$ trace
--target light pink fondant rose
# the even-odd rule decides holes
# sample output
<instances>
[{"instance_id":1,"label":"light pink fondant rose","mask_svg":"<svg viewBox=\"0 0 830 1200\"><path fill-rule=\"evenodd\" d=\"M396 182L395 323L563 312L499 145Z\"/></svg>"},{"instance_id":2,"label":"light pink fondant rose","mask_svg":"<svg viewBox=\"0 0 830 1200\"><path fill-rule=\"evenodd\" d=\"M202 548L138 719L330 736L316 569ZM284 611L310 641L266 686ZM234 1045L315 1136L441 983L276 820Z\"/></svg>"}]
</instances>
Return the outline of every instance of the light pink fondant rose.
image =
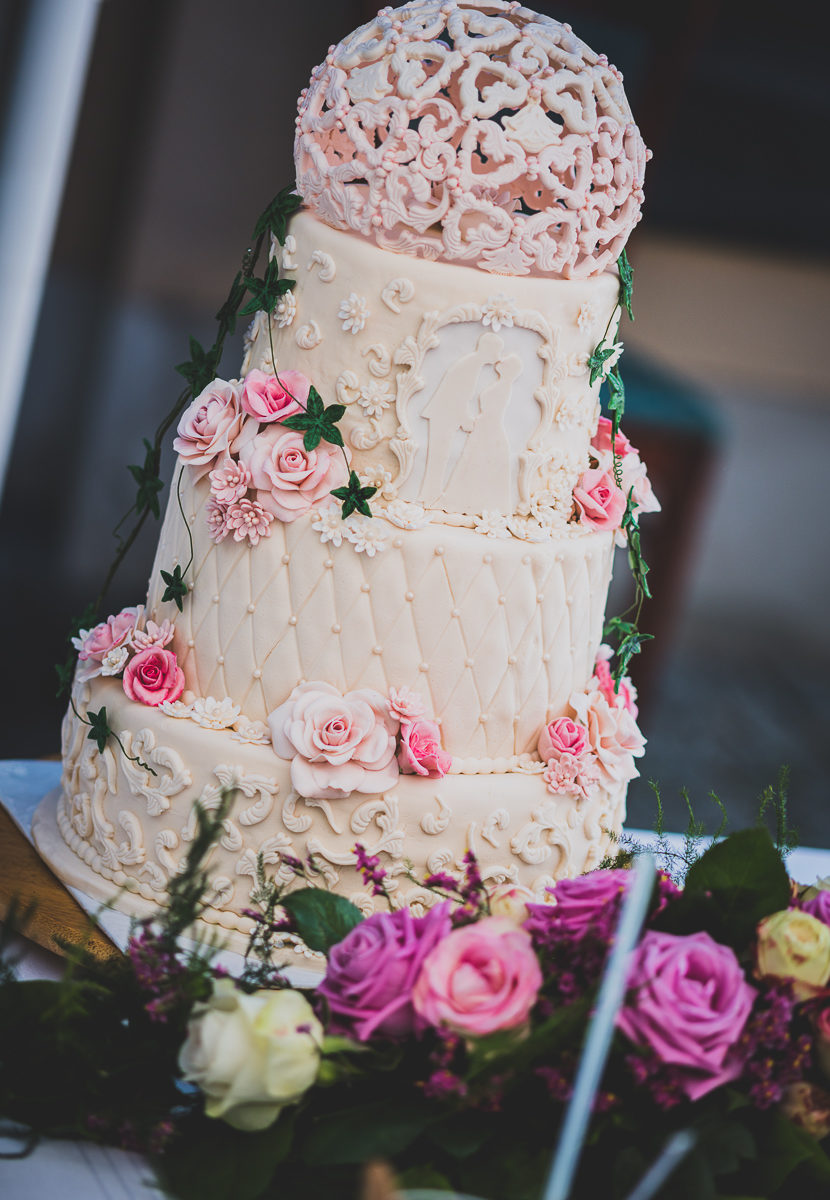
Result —
<instances>
[{"instance_id":1,"label":"light pink fondant rose","mask_svg":"<svg viewBox=\"0 0 830 1200\"><path fill-rule=\"evenodd\" d=\"M657 512L661 511L661 506L654 492L647 474L646 466L636 453L628 453L623 459L621 464L622 476L622 487L626 497L633 488L633 499L638 512Z\"/></svg>"},{"instance_id":2,"label":"light pink fondant rose","mask_svg":"<svg viewBox=\"0 0 830 1200\"><path fill-rule=\"evenodd\" d=\"M389 696L389 705L391 713L401 721L412 721L425 715L425 706L420 694L405 686L397 689L390 687Z\"/></svg>"},{"instance_id":3,"label":"light pink fondant rose","mask_svg":"<svg viewBox=\"0 0 830 1200\"><path fill-rule=\"evenodd\" d=\"M732 949L714 941L706 932L680 936L648 930L637 949L628 975L626 1003L616 1021L626 1036L637 1045L650 1047L662 1062L680 1069L680 1085L692 1101L740 1075L744 1062L738 1045L756 996L756 990L750 986Z\"/></svg>"},{"instance_id":4,"label":"light pink fondant rose","mask_svg":"<svg viewBox=\"0 0 830 1200\"><path fill-rule=\"evenodd\" d=\"M266 374L255 368L246 375L243 385L241 403L243 410L261 423L280 422L292 415L298 414L305 410L311 382L300 371L290 370L280 372L278 376Z\"/></svg>"},{"instance_id":5,"label":"light pink fondant rose","mask_svg":"<svg viewBox=\"0 0 830 1200\"><path fill-rule=\"evenodd\" d=\"M79 636L72 639L74 647L79 651L78 657L79 661L76 677L79 682L84 682L102 673L102 665L105 658L111 651L130 644L143 611L143 606L124 608L119 614L110 616L91 630L81 630Z\"/></svg>"},{"instance_id":6,"label":"light pink fondant rose","mask_svg":"<svg viewBox=\"0 0 830 1200\"><path fill-rule=\"evenodd\" d=\"M596 660L594 677L597 686L606 698L610 706L615 707L623 706L635 720L639 712L636 704L637 690L628 676L624 676L619 682L619 686L616 685L611 672L609 660L612 651L606 646L601 646Z\"/></svg>"},{"instance_id":7,"label":"light pink fondant rose","mask_svg":"<svg viewBox=\"0 0 830 1200\"><path fill-rule=\"evenodd\" d=\"M126 695L132 700L154 707L166 701L173 702L180 697L184 688L184 673L178 665L175 653L161 647L153 647L139 652L127 664L124 670L123 685Z\"/></svg>"},{"instance_id":8,"label":"light pink fondant rose","mask_svg":"<svg viewBox=\"0 0 830 1200\"><path fill-rule=\"evenodd\" d=\"M611 471L598 468L591 468L583 473L573 493L574 500L579 510L581 523L597 529L615 529L619 528L626 506L626 497L624 492L617 486Z\"/></svg>"},{"instance_id":9,"label":"light pink fondant rose","mask_svg":"<svg viewBox=\"0 0 830 1200\"><path fill-rule=\"evenodd\" d=\"M603 774L610 780L620 783L637 777L638 773L633 760L643 755L645 742L631 714L622 707L611 706L603 692L597 689L587 693L572 693L569 702L578 722L586 728L590 745L596 755L598 764Z\"/></svg>"},{"instance_id":10,"label":"light pink fondant rose","mask_svg":"<svg viewBox=\"0 0 830 1200\"><path fill-rule=\"evenodd\" d=\"M199 479L209 472L219 457L228 454L240 433L244 417L240 404L240 384L223 381L217 378L196 397L180 419L173 445L182 460L194 468L195 478Z\"/></svg>"},{"instance_id":11,"label":"light pink fondant rose","mask_svg":"<svg viewBox=\"0 0 830 1200\"><path fill-rule=\"evenodd\" d=\"M448 1028L463 1035L484 1036L500 1030L516 1029L527 1021L542 985L542 974L528 933L505 917L489 917L450 932L426 958L413 991L413 1004L416 1011L429 1025Z\"/></svg>"},{"instance_id":12,"label":"light pink fondant rose","mask_svg":"<svg viewBox=\"0 0 830 1200\"><path fill-rule=\"evenodd\" d=\"M412 721L405 721L401 724L398 762L401 772L407 774L416 774L433 779L445 777L451 766L452 757L442 749L440 742L440 730L436 722L420 719Z\"/></svg>"},{"instance_id":13,"label":"light pink fondant rose","mask_svg":"<svg viewBox=\"0 0 830 1200\"><path fill-rule=\"evenodd\" d=\"M544 726L540 734L538 744L538 752L542 760L546 761L563 753L579 756L590 749L587 729L567 717L561 717Z\"/></svg>"},{"instance_id":14,"label":"light pink fondant rose","mask_svg":"<svg viewBox=\"0 0 830 1200\"><path fill-rule=\"evenodd\" d=\"M394 785L400 774L395 760L397 723L389 713L385 698L370 688L343 694L327 683L312 682L296 686L289 699L267 717L275 753L291 762L291 784L301 796L320 799L341 799L353 792L379 793Z\"/></svg>"},{"instance_id":15,"label":"light pink fondant rose","mask_svg":"<svg viewBox=\"0 0 830 1200\"><path fill-rule=\"evenodd\" d=\"M612 422L608 417L600 416L597 431L591 442L591 447L601 455L612 456ZM619 429L613 444L617 456L621 458L630 453L638 454L627 437Z\"/></svg>"},{"instance_id":16,"label":"light pink fondant rose","mask_svg":"<svg viewBox=\"0 0 830 1200\"><path fill-rule=\"evenodd\" d=\"M341 450L323 441L312 451L306 450L303 443L303 433L287 430L276 423L262 430L240 450L240 459L249 470L253 487L257 489L257 502L283 522L290 522L306 513L320 500L335 488L344 485L348 479L348 468Z\"/></svg>"}]
</instances>

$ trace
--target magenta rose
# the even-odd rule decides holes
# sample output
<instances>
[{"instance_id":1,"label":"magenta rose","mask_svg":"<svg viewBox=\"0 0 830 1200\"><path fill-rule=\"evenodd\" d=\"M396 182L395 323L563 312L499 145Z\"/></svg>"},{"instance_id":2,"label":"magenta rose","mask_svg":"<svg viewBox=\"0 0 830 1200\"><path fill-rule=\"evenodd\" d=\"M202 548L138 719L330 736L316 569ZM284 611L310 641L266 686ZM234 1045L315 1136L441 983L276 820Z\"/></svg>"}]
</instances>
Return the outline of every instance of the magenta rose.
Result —
<instances>
[{"instance_id":1,"label":"magenta rose","mask_svg":"<svg viewBox=\"0 0 830 1200\"><path fill-rule=\"evenodd\" d=\"M687 1096L694 1101L719 1086L736 1078L742 1071L744 1058L737 1047L756 997L756 990L750 986L732 949L714 941L706 932L683 936L650 931L645 934L634 956L627 980L628 997L616 1023L634 1044L650 1048L662 1063L677 1068L678 1082Z\"/></svg>"},{"instance_id":2,"label":"magenta rose","mask_svg":"<svg viewBox=\"0 0 830 1200\"><path fill-rule=\"evenodd\" d=\"M326 975L317 992L327 1000L332 1016L332 1031L357 1037L362 1042L374 1037L399 1038L412 1034L417 1024L412 1002L412 990L425 958L451 930L448 901L431 908L423 917L416 917L406 908L390 913L378 913L363 921L330 951Z\"/></svg>"},{"instance_id":3,"label":"magenta rose","mask_svg":"<svg viewBox=\"0 0 830 1200\"><path fill-rule=\"evenodd\" d=\"M301 796L320 799L342 799L353 792L380 793L397 783L399 771L395 758L398 721L390 714L385 698L370 688L342 694L332 685L322 682L310 682L295 687L288 700L268 716L274 751L283 758L291 759L291 784Z\"/></svg>"},{"instance_id":4,"label":"magenta rose","mask_svg":"<svg viewBox=\"0 0 830 1200\"><path fill-rule=\"evenodd\" d=\"M579 939L590 931L605 929L609 922L616 922L619 906L632 878L630 871L623 869L605 869L593 871L577 878L559 880L552 889L553 904L532 904L528 906L531 918L546 925L553 922L562 930Z\"/></svg>"},{"instance_id":5,"label":"magenta rose","mask_svg":"<svg viewBox=\"0 0 830 1200\"><path fill-rule=\"evenodd\" d=\"M611 471L594 468L584 472L573 492L573 497L579 511L581 523L597 529L619 529L626 506L626 497L624 492L617 486Z\"/></svg>"},{"instance_id":6,"label":"magenta rose","mask_svg":"<svg viewBox=\"0 0 830 1200\"><path fill-rule=\"evenodd\" d=\"M261 423L280 422L293 415L304 412L310 388L310 381L299 371L291 370L280 372L278 376L266 374L260 370L254 368L244 378L241 400L242 409Z\"/></svg>"},{"instance_id":7,"label":"magenta rose","mask_svg":"<svg viewBox=\"0 0 830 1200\"><path fill-rule=\"evenodd\" d=\"M578 757L590 749L587 729L566 716L555 720L543 727L538 740L538 752L543 762L564 752Z\"/></svg>"},{"instance_id":8,"label":"magenta rose","mask_svg":"<svg viewBox=\"0 0 830 1200\"><path fill-rule=\"evenodd\" d=\"M240 385L216 379L196 397L180 419L173 445L182 460L194 468L196 480L209 472L218 458L229 453L241 431L244 415L240 406Z\"/></svg>"},{"instance_id":9,"label":"magenta rose","mask_svg":"<svg viewBox=\"0 0 830 1200\"><path fill-rule=\"evenodd\" d=\"M432 779L445 777L451 766L452 757L442 749L440 742L440 729L436 723L428 720L417 719L412 721L403 721L400 730L400 747L397 758L401 772L407 774L415 774Z\"/></svg>"},{"instance_id":10,"label":"magenta rose","mask_svg":"<svg viewBox=\"0 0 830 1200\"><path fill-rule=\"evenodd\" d=\"M155 646L144 650L135 655L127 664L124 670L123 681L124 691L130 699L150 706L157 706L166 701L175 701L180 697L184 688L184 673L178 665L175 653L162 647Z\"/></svg>"},{"instance_id":11,"label":"magenta rose","mask_svg":"<svg viewBox=\"0 0 830 1200\"><path fill-rule=\"evenodd\" d=\"M542 974L528 933L505 917L486 917L476 923L452 930L426 958L412 994L415 1011L429 1025L448 1028L460 1034L480 1037L502 1030L514 1029L526 1023L542 985Z\"/></svg>"},{"instance_id":12,"label":"magenta rose","mask_svg":"<svg viewBox=\"0 0 830 1200\"><path fill-rule=\"evenodd\" d=\"M106 621L97 625L91 630L81 630L78 637L72 639L74 647L79 651L78 659L84 666L79 665L76 677L79 682L85 682L102 673L102 662L109 652L130 643L143 610L141 607L124 608L118 615L110 615Z\"/></svg>"},{"instance_id":13,"label":"magenta rose","mask_svg":"<svg viewBox=\"0 0 830 1200\"><path fill-rule=\"evenodd\" d=\"M801 903L800 907L802 911L816 918L825 924L830 926L830 890L822 889L814 897Z\"/></svg>"},{"instance_id":14,"label":"magenta rose","mask_svg":"<svg viewBox=\"0 0 830 1200\"><path fill-rule=\"evenodd\" d=\"M271 424L240 449L239 457L250 473L253 487L257 489L257 501L283 522L291 522L304 514L335 488L347 484L349 471L341 450L323 441L312 451L306 450L303 443L303 434L286 429L278 424Z\"/></svg>"}]
</instances>

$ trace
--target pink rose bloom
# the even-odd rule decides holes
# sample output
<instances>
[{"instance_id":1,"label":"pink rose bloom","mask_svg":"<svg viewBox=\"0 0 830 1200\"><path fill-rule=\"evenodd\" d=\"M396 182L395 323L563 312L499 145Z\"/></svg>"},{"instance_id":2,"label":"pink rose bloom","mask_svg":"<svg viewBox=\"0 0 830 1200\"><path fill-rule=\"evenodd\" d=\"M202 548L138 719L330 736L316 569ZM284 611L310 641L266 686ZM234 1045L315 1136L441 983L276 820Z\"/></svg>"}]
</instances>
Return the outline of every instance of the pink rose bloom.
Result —
<instances>
[{"instance_id":1,"label":"pink rose bloom","mask_svg":"<svg viewBox=\"0 0 830 1200\"><path fill-rule=\"evenodd\" d=\"M212 496L223 505L229 505L243 498L250 484L250 476L246 468L228 455L227 455L209 475Z\"/></svg>"},{"instance_id":2,"label":"pink rose bloom","mask_svg":"<svg viewBox=\"0 0 830 1200\"><path fill-rule=\"evenodd\" d=\"M425 706L420 694L405 686L398 689L390 688L389 695L389 711L401 721L412 721L425 715Z\"/></svg>"},{"instance_id":3,"label":"pink rose bloom","mask_svg":"<svg viewBox=\"0 0 830 1200\"><path fill-rule=\"evenodd\" d=\"M692 1102L741 1074L744 1060L737 1046L755 1000L756 990L748 984L733 950L714 941L706 932L683 936L651 931L645 934L634 956L627 980L628 996L616 1023L634 1044L649 1047L663 1063L680 1069L680 1086Z\"/></svg>"},{"instance_id":4,"label":"pink rose bloom","mask_svg":"<svg viewBox=\"0 0 830 1200\"><path fill-rule=\"evenodd\" d=\"M299 371L291 370L280 372L279 376L266 374L259 369L249 371L244 380L241 401L242 409L261 423L280 422L293 415L304 412L310 388L310 380Z\"/></svg>"},{"instance_id":5,"label":"pink rose bloom","mask_svg":"<svg viewBox=\"0 0 830 1200\"><path fill-rule=\"evenodd\" d=\"M157 706L166 701L173 702L180 697L184 688L184 673L178 665L175 653L161 647L153 647L139 652L127 664L124 670L123 685L126 695L132 700L151 706Z\"/></svg>"},{"instance_id":6,"label":"pink rose bloom","mask_svg":"<svg viewBox=\"0 0 830 1200\"><path fill-rule=\"evenodd\" d=\"M452 757L442 749L440 742L440 729L435 722L420 719L402 722L400 732L400 748L397 759L401 772L405 774L415 774L432 779L445 777L451 766Z\"/></svg>"},{"instance_id":7,"label":"pink rose bloom","mask_svg":"<svg viewBox=\"0 0 830 1200\"><path fill-rule=\"evenodd\" d=\"M449 901L432 907L423 917L416 917L406 908L390 913L378 913L364 920L330 951L325 978L317 990L327 1001L332 1017L331 1032L352 1035L365 1042L373 1037L398 1038L409 1036L416 1028L416 1016L412 1004L412 990L425 958L450 931Z\"/></svg>"},{"instance_id":8,"label":"pink rose bloom","mask_svg":"<svg viewBox=\"0 0 830 1200\"><path fill-rule=\"evenodd\" d=\"M395 759L397 722L389 713L385 698L370 688L343 694L325 682L310 682L295 687L288 699L267 717L275 753L291 762L291 784L302 797L322 799L341 799L355 792L375 795L395 785L400 775Z\"/></svg>"},{"instance_id":9,"label":"pink rose bloom","mask_svg":"<svg viewBox=\"0 0 830 1200\"><path fill-rule=\"evenodd\" d=\"M633 498L638 512L661 512L661 506L654 492L646 471L646 467L636 453L628 453L622 460L622 485L625 496L633 487Z\"/></svg>"},{"instance_id":10,"label":"pink rose bloom","mask_svg":"<svg viewBox=\"0 0 830 1200\"><path fill-rule=\"evenodd\" d=\"M629 677L625 676L620 680L618 692L613 679L608 658L600 654L597 658L594 676L597 686L612 708L621 706L627 710L635 720L638 714L638 708L635 702L637 695L637 691Z\"/></svg>"},{"instance_id":11,"label":"pink rose bloom","mask_svg":"<svg viewBox=\"0 0 830 1200\"><path fill-rule=\"evenodd\" d=\"M546 761L563 753L579 756L590 749L587 729L566 716L555 720L543 727L538 740L538 752L542 760Z\"/></svg>"},{"instance_id":12,"label":"pink rose bloom","mask_svg":"<svg viewBox=\"0 0 830 1200\"><path fill-rule=\"evenodd\" d=\"M602 869L571 879L561 879L548 892L553 896L553 904L546 903L528 905L532 921L540 921L544 927L554 921L557 926L578 938L593 930L599 929L609 918L615 923L619 906L631 881L631 872L623 869Z\"/></svg>"},{"instance_id":13,"label":"pink rose bloom","mask_svg":"<svg viewBox=\"0 0 830 1200\"><path fill-rule=\"evenodd\" d=\"M591 441L591 447L601 455L612 455L611 435L613 426L609 418L600 415L597 431ZM630 453L638 454L636 449L632 446L630 440L618 429L614 445L615 454L621 459Z\"/></svg>"},{"instance_id":14,"label":"pink rose bloom","mask_svg":"<svg viewBox=\"0 0 830 1200\"><path fill-rule=\"evenodd\" d=\"M602 772L609 780L621 783L637 777L638 773L633 759L644 754L645 741L631 714L623 707L611 706L602 691L598 689L587 693L572 693L569 703L578 720L587 730L590 745L597 757L598 764Z\"/></svg>"},{"instance_id":15,"label":"pink rose bloom","mask_svg":"<svg viewBox=\"0 0 830 1200\"><path fill-rule=\"evenodd\" d=\"M573 497L579 511L581 523L596 529L619 529L626 506L626 495L616 484L613 474L610 470L588 468L582 475L573 492Z\"/></svg>"},{"instance_id":16,"label":"pink rose bloom","mask_svg":"<svg viewBox=\"0 0 830 1200\"><path fill-rule=\"evenodd\" d=\"M346 484L349 472L341 450L322 441L313 452L304 449L302 433L288 430L278 424L271 424L240 449L240 458L249 470L253 487L257 489L257 501L282 521L290 522L303 515L335 488Z\"/></svg>"},{"instance_id":17,"label":"pink rose bloom","mask_svg":"<svg viewBox=\"0 0 830 1200\"><path fill-rule=\"evenodd\" d=\"M550 758L543 773L543 778L549 792L553 794L569 794L577 798L588 799L591 789L600 782L600 773L597 768L595 756L589 751L577 756L565 752Z\"/></svg>"},{"instance_id":18,"label":"pink rose bloom","mask_svg":"<svg viewBox=\"0 0 830 1200\"><path fill-rule=\"evenodd\" d=\"M119 614L108 617L106 621L97 625L91 630L81 630L78 637L73 637L72 643L79 652L79 663L87 664L77 669L76 679L80 682L85 682L101 674L103 660L109 652L121 646L130 645L143 609L142 605L123 609Z\"/></svg>"},{"instance_id":19,"label":"pink rose bloom","mask_svg":"<svg viewBox=\"0 0 830 1200\"><path fill-rule=\"evenodd\" d=\"M528 933L504 917L487 917L474 924L455 929L444 938L425 960L413 991L413 1007L428 1025L446 1027L460 1034L481 1037L498 1031L517 1028L527 1021L542 984L542 974Z\"/></svg>"},{"instance_id":20,"label":"pink rose bloom","mask_svg":"<svg viewBox=\"0 0 830 1200\"><path fill-rule=\"evenodd\" d=\"M238 542L247 538L254 547L264 537L270 536L270 524L275 519L272 513L265 511L258 502L244 499L229 506L225 518L226 529L233 532L234 540Z\"/></svg>"},{"instance_id":21,"label":"pink rose bloom","mask_svg":"<svg viewBox=\"0 0 830 1200\"><path fill-rule=\"evenodd\" d=\"M178 436L174 439L173 446L183 462L187 463L195 469L194 479L200 479L209 472L218 458L228 454L241 431L244 415L240 406L240 386L236 384L217 379L207 386L182 415L177 428Z\"/></svg>"}]
</instances>

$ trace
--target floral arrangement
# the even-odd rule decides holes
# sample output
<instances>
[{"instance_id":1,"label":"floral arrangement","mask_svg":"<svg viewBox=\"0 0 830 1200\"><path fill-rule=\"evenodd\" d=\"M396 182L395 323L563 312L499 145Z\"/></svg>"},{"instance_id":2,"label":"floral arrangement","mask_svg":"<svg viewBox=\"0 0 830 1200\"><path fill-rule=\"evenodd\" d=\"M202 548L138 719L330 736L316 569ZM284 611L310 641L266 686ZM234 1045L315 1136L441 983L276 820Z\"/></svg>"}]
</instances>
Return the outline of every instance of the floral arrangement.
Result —
<instances>
[{"instance_id":1,"label":"floral arrangement","mask_svg":"<svg viewBox=\"0 0 830 1200\"><path fill-rule=\"evenodd\" d=\"M76 950L60 983L20 982L7 962L0 978L0 1112L15 1123L25 1151L43 1134L80 1137L139 1149L149 1155L166 1189L179 1197L355 1196L361 1164L381 1156L394 1166L402 1185L462 1191L490 1200L539 1200L610 948L633 877L630 850L604 869L556 884L543 904L516 886L486 890L471 854L460 878L441 873L423 881L437 901L423 916L392 908L365 918L347 900L312 886L279 887L260 870L250 949L237 979L212 964L214 945L184 951L179 939L200 911L208 884L203 863L233 800L228 792L214 813L201 812L185 869L172 882L164 918L135 926L125 954L101 964ZM691 1149L660 1195L675 1197L826 1197L830 1183L830 887L800 888L788 878L781 849L761 826L713 842L689 865L682 888L665 869L655 869L645 923L627 967L625 992L572 1197L627 1196L678 1130ZM314 990L298 989L275 960L277 938L287 928L327 955L325 976ZM384 867L358 845L358 865L375 894L385 895ZM313 863L287 862L306 883L313 880Z\"/></svg>"}]
</instances>

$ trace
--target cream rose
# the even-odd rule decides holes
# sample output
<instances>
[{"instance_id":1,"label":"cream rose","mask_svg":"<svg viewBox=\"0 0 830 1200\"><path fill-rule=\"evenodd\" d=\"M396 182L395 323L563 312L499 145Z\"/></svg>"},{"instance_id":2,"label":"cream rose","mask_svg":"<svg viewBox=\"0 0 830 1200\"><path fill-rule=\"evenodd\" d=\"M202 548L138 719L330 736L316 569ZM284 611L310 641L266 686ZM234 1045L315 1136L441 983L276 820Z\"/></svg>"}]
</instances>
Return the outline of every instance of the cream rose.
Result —
<instances>
[{"instance_id":1,"label":"cream rose","mask_svg":"<svg viewBox=\"0 0 830 1200\"><path fill-rule=\"evenodd\" d=\"M291 522L307 512L335 488L347 483L349 471L341 450L323 441L312 451L305 450L302 433L289 430L278 424L271 424L260 431L239 450L239 458L250 474L253 487L257 489L257 502L283 522Z\"/></svg>"},{"instance_id":2,"label":"cream rose","mask_svg":"<svg viewBox=\"0 0 830 1200\"><path fill-rule=\"evenodd\" d=\"M569 702L578 722L587 729L589 744L594 751L601 771L609 780L620 783L636 778L639 774L633 760L644 753L645 741L631 713L621 705L611 706L601 690L597 689L587 693L572 693Z\"/></svg>"},{"instance_id":3,"label":"cream rose","mask_svg":"<svg viewBox=\"0 0 830 1200\"><path fill-rule=\"evenodd\" d=\"M297 1102L316 1080L324 1031L307 1000L298 991L262 989L250 995L237 990L230 979L218 979L209 1002L195 1005L187 1037L179 1055L179 1065L185 1078L198 1086L205 1095L205 1113L210 1117L220 1117L235 1128L247 1131L261 1130L273 1123L284 1106Z\"/></svg>"},{"instance_id":4,"label":"cream rose","mask_svg":"<svg viewBox=\"0 0 830 1200\"><path fill-rule=\"evenodd\" d=\"M759 923L757 930L757 969L760 976L772 976L793 981L795 997L801 1001L814 997L825 989L830 979L830 928L817 918L796 909L788 909L773 914Z\"/></svg>"},{"instance_id":5,"label":"cream rose","mask_svg":"<svg viewBox=\"0 0 830 1200\"><path fill-rule=\"evenodd\" d=\"M301 796L318 799L341 799L353 792L379 793L397 783L399 771L395 757L398 721L390 712L385 697L369 688L342 694L332 685L322 682L311 682L297 686L286 701L267 717L275 753L291 761L291 784Z\"/></svg>"},{"instance_id":6,"label":"cream rose","mask_svg":"<svg viewBox=\"0 0 830 1200\"><path fill-rule=\"evenodd\" d=\"M196 397L180 419L177 429L178 436L174 439L173 447L183 461L195 469L195 478L199 479L210 471L219 457L228 454L241 432L244 416L240 403L240 384L216 379Z\"/></svg>"}]
</instances>

